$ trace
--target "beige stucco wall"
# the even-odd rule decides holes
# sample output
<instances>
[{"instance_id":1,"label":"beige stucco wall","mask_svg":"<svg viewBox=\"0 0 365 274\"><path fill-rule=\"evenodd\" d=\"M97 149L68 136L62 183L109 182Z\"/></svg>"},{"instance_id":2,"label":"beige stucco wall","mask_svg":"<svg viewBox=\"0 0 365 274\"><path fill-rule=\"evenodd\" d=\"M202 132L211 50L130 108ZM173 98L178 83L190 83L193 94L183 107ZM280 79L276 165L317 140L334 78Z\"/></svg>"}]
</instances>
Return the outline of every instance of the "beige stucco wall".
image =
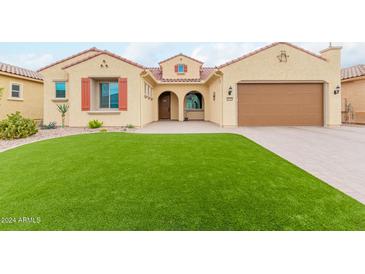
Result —
<instances>
[{"instance_id":1,"label":"beige stucco wall","mask_svg":"<svg viewBox=\"0 0 365 274\"><path fill-rule=\"evenodd\" d=\"M56 108L57 102L53 101L55 92L54 81L63 75L63 79L67 79L67 83L66 90L68 103L70 107L68 113L66 122L68 126L75 127L85 127L91 119L96 119L104 122L104 126L123 126L130 124L139 127L143 124L141 117L142 83L140 75L142 69L105 54L103 54L86 61L70 67L63 70L63 72L57 72L54 68L52 73L46 74L47 82L45 89L47 96L45 104L45 121L56 121L60 124L60 116ZM128 111L123 111L105 112L103 113L96 111L97 102L92 102L99 99L96 93L98 89L98 80L103 79L116 79L122 77L128 79ZM88 77L93 78L91 89L91 105L95 107L89 111L81 111L81 78ZM105 61L109 68L99 66ZM147 118L144 123L148 122ZM147 113L145 117L148 117Z\"/></svg>"},{"instance_id":2,"label":"beige stucco wall","mask_svg":"<svg viewBox=\"0 0 365 274\"><path fill-rule=\"evenodd\" d=\"M325 61L285 44L279 44L261 52L225 67L221 68L223 75L223 91L221 99L223 102L223 126L237 126L237 83L240 81L322 81L326 82L324 99L325 103L325 125L339 125L341 122L341 95L333 95L333 91L337 85L341 86L340 75L340 49L335 48L325 52L321 55L329 60ZM289 55L288 62L280 63L277 57L283 49ZM230 85L233 89L233 101L227 101L228 91Z\"/></svg>"},{"instance_id":3,"label":"beige stucco wall","mask_svg":"<svg viewBox=\"0 0 365 274\"><path fill-rule=\"evenodd\" d=\"M5 73L0 73L0 90L2 87L2 94L0 100L0 119L6 118L6 114L14 113L19 110L24 117L34 119L40 121L43 117L43 85L42 81L34 81L24 77L14 77L13 75ZM21 99L15 99L11 98L11 83L20 84L21 88Z\"/></svg>"},{"instance_id":4,"label":"beige stucco wall","mask_svg":"<svg viewBox=\"0 0 365 274\"><path fill-rule=\"evenodd\" d=\"M200 72L201 64L189 58L180 55L167 61L160 64L162 71L162 77L166 79L174 79L178 78L185 79L199 79L200 77ZM187 72L182 74L178 73L175 72L175 65L177 64L183 64L187 65Z\"/></svg>"},{"instance_id":5,"label":"beige stucco wall","mask_svg":"<svg viewBox=\"0 0 365 274\"><path fill-rule=\"evenodd\" d=\"M69 103L70 107L69 114L70 115L69 126L76 127L86 126L89 121L93 119L102 120L105 126L118 126L130 124L137 126L141 126L140 112L141 80L140 74L142 69L104 54L66 69L69 77ZM128 78L128 111L118 111L112 114L106 113L102 114L98 113L92 113L93 109L90 112L81 110L81 80L83 77L100 78ZM100 67L105 59L108 68ZM95 90L91 90L91 92L95 92Z\"/></svg>"},{"instance_id":6,"label":"beige stucco wall","mask_svg":"<svg viewBox=\"0 0 365 274\"><path fill-rule=\"evenodd\" d=\"M211 121L219 125L222 125L222 79L221 77L217 77L208 83L209 95L207 99L206 100L208 103L210 107L210 121ZM215 98L213 98L214 92L215 94Z\"/></svg>"},{"instance_id":7,"label":"beige stucco wall","mask_svg":"<svg viewBox=\"0 0 365 274\"><path fill-rule=\"evenodd\" d=\"M105 54L98 56L76 65L63 70L63 66L96 53L90 52L42 71L45 78L44 85L45 96L44 105L44 122L56 121L60 125L61 119L55 104L64 102L54 101L55 91L55 81L60 80L66 81L66 94L70 109L66 117L66 124L70 126L86 126L89 120L96 119L103 121L105 126L119 126L130 124L137 126L143 126L158 119L158 97L165 91L171 91L173 95L171 99L171 119L183 121L186 116L184 102L185 95L191 91L198 91L203 95L204 107L204 119L208 120L223 126L237 126L237 84L241 81L249 81L290 82L294 81L307 82L318 81L324 83L325 125L339 125L341 121L341 95L333 95L333 90L340 85L340 49L334 48L325 51L321 54L326 60L321 59L285 44L279 44L233 64L221 68L205 83L158 83L142 69ZM114 112L113 114L81 111L81 77L92 77L91 98L92 108L96 111L99 98L93 91L97 89L97 80L108 77L115 78L124 77L128 78L128 111ZM178 56L168 61L161 63L164 78L199 78L201 64L183 56ZM174 66L178 63L188 64L188 72L183 75L177 75L174 71ZM152 86L152 98L144 96L144 85L146 81ZM280 63L277 57L283 49L289 56L288 62ZM229 87L233 88L232 101L227 101ZM108 65L108 69L100 66L104 59ZM215 91L215 100L212 99Z\"/></svg>"},{"instance_id":8,"label":"beige stucco wall","mask_svg":"<svg viewBox=\"0 0 365 274\"><path fill-rule=\"evenodd\" d=\"M178 118L179 121L184 121L184 117L185 115L184 111L179 111L185 109L184 103L186 94L192 91L197 91L201 93L203 97L204 105L204 120L210 120L210 110L209 101L205 99L209 97L209 90L207 85L201 84L157 84L154 90L154 98L153 102L154 106L154 114L153 121L158 121L158 99L161 94L166 91L170 91L174 93L177 97L178 105L179 105ZM172 111L172 117L176 118L176 110ZM173 105L177 103L175 98L174 100ZM174 96L171 97L174 98Z\"/></svg>"},{"instance_id":9,"label":"beige stucco wall","mask_svg":"<svg viewBox=\"0 0 365 274\"><path fill-rule=\"evenodd\" d=\"M153 98L154 86L152 82L141 79L140 81L142 82L141 85L142 90L141 95L141 107L142 119L141 126L143 126L153 121ZM146 95L145 96L144 89L144 85L147 84L152 88L152 96Z\"/></svg>"},{"instance_id":10,"label":"beige stucco wall","mask_svg":"<svg viewBox=\"0 0 365 274\"><path fill-rule=\"evenodd\" d=\"M65 66L73 63L88 57L96 54L96 51L90 51L68 60L55 65L40 72L43 76L44 80L43 90L44 88L44 123L47 123L55 121L57 125L61 125L61 116L57 109L57 104L69 103L70 88L68 78L68 73L62 69ZM55 99L55 81L66 81L66 100ZM66 115L65 123L68 127L69 123L69 111Z\"/></svg>"},{"instance_id":11,"label":"beige stucco wall","mask_svg":"<svg viewBox=\"0 0 365 274\"><path fill-rule=\"evenodd\" d=\"M171 120L179 120L179 105L178 98L176 94L172 92L171 95Z\"/></svg>"},{"instance_id":12,"label":"beige stucco wall","mask_svg":"<svg viewBox=\"0 0 365 274\"><path fill-rule=\"evenodd\" d=\"M351 103L353 110L355 114L354 120L351 122L359 123L363 123L365 122L363 113L365 113L365 79L362 79L358 80L348 81L342 82L342 111L345 111L345 101L347 98L347 103Z\"/></svg>"}]
</instances>

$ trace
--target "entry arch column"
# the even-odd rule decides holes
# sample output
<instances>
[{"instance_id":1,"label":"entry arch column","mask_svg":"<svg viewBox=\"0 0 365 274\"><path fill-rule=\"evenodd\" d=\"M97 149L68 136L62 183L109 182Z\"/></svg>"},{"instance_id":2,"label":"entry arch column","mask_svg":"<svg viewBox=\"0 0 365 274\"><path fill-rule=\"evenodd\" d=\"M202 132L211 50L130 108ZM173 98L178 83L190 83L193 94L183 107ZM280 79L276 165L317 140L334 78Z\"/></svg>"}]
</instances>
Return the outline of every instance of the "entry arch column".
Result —
<instances>
[{"instance_id":1,"label":"entry arch column","mask_svg":"<svg viewBox=\"0 0 365 274\"><path fill-rule=\"evenodd\" d=\"M184 105L184 101L185 95L182 96L180 93L178 97L179 105L179 119L177 119L181 122L184 121L184 112L185 114Z\"/></svg>"}]
</instances>

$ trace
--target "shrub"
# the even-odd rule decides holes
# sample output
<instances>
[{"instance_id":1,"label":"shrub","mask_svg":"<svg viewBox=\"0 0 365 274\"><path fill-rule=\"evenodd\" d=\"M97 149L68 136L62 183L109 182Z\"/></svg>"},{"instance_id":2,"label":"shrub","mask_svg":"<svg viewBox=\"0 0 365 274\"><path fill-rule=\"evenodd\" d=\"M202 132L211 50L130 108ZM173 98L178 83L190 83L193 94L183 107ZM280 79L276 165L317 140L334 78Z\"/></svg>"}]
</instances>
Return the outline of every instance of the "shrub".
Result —
<instances>
[{"instance_id":1,"label":"shrub","mask_svg":"<svg viewBox=\"0 0 365 274\"><path fill-rule=\"evenodd\" d=\"M32 135L38 132L38 130L35 121L23 117L20 113L21 112L17 112L12 114L7 115L7 118L1 121L0 122L0 139L15 139L24 138Z\"/></svg>"},{"instance_id":2,"label":"shrub","mask_svg":"<svg viewBox=\"0 0 365 274\"><path fill-rule=\"evenodd\" d=\"M43 125L43 127L41 128L46 129L56 129L57 125L56 127L56 122L54 121L47 124L48 125Z\"/></svg>"},{"instance_id":3,"label":"shrub","mask_svg":"<svg viewBox=\"0 0 365 274\"><path fill-rule=\"evenodd\" d=\"M89 128L100 128L103 124L103 122L102 121L94 120L90 120L88 124Z\"/></svg>"},{"instance_id":4,"label":"shrub","mask_svg":"<svg viewBox=\"0 0 365 274\"><path fill-rule=\"evenodd\" d=\"M135 128L134 127L134 125L132 124L127 124L126 128L127 127L129 129Z\"/></svg>"}]
</instances>

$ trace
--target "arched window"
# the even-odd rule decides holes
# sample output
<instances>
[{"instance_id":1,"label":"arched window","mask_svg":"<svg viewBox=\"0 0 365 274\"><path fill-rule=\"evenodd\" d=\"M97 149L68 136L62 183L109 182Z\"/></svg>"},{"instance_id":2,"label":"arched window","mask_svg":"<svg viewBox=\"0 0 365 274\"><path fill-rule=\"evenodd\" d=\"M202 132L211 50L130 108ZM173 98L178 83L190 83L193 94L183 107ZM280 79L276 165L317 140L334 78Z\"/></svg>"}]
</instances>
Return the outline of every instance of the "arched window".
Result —
<instances>
[{"instance_id":1,"label":"arched window","mask_svg":"<svg viewBox=\"0 0 365 274\"><path fill-rule=\"evenodd\" d=\"M202 109L203 105L202 99L202 95L200 93L196 92L190 92L186 95L185 104L185 108L188 110L197 110Z\"/></svg>"}]
</instances>

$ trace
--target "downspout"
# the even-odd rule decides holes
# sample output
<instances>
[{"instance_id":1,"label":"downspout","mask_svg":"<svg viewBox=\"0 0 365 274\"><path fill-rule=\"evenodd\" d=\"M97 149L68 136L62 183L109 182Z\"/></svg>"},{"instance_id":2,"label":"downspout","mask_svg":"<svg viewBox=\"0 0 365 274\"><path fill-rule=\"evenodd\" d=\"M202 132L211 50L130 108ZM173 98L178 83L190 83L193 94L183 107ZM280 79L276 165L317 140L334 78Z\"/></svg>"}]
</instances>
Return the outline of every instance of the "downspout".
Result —
<instances>
[{"instance_id":1,"label":"downspout","mask_svg":"<svg viewBox=\"0 0 365 274\"><path fill-rule=\"evenodd\" d=\"M220 127L223 127L223 102L224 98L223 93L223 74L218 68L218 72L217 70L216 75L218 75L220 80L221 96L221 105L220 122Z\"/></svg>"},{"instance_id":2,"label":"downspout","mask_svg":"<svg viewBox=\"0 0 365 274\"><path fill-rule=\"evenodd\" d=\"M140 83L140 128L144 127L142 125L142 87L144 87L143 83L144 81L142 77L141 76Z\"/></svg>"}]
</instances>

